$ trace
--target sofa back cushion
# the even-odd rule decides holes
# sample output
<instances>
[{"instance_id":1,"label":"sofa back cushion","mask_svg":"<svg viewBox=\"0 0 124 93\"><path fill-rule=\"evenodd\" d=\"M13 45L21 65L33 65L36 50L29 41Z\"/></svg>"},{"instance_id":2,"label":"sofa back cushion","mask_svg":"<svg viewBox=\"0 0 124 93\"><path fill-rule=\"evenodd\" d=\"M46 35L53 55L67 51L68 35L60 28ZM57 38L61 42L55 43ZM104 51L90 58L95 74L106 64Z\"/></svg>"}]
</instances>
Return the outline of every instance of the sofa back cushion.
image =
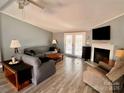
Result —
<instances>
[{"instance_id":1,"label":"sofa back cushion","mask_svg":"<svg viewBox=\"0 0 124 93\"><path fill-rule=\"evenodd\" d=\"M45 55L43 54L49 50L49 47L47 46L37 46L35 47L25 48L24 50L24 54L31 55L29 56L33 56L40 55L38 54Z\"/></svg>"}]
</instances>

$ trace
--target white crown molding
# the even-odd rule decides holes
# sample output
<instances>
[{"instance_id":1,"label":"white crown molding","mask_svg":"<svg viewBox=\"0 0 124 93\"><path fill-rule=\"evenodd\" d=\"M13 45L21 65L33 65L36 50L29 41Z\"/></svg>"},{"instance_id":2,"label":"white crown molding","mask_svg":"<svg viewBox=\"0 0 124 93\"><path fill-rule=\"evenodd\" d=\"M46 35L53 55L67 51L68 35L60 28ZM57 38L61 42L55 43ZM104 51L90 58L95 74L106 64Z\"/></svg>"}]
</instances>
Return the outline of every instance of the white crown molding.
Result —
<instances>
[{"instance_id":1,"label":"white crown molding","mask_svg":"<svg viewBox=\"0 0 124 93\"><path fill-rule=\"evenodd\" d=\"M13 18L15 18L23 22L30 24L39 28L42 29L52 32L56 33L57 32L59 31L58 30L60 31L59 32L68 32L73 32L73 29L68 31L62 30L60 29L55 29L56 28L53 29L49 28L43 29L45 28L40 26L42 25L39 26L35 24L33 24L33 23L22 19L12 15L3 11L0 11L0 13L7 15ZM124 13L120 14L119 15L109 19L103 22L101 22L101 23L94 26L89 29L86 30L85 28L85 31L91 31L91 29L99 26L106 23L114 20L122 16L124 16ZM84 31L83 28L82 30ZM74 31L76 31L75 29ZM79 30L78 29L78 31L79 31ZM80 31L81 31L81 30L80 29Z\"/></svg>"},{"instance_id":2,"label":"white crown molding","mask_svg":"<svg viewBox=\"0 0 124 93\"><path fill-rule=\"evenodd\" d=\"M96 25L91 28L91 29L97 27L106 23L114 20L122 16L124 16L124 13L123 13L121 14L120 14L107 20L103 22L101 22L101 23Z\"/></svg>"}]
</instances>

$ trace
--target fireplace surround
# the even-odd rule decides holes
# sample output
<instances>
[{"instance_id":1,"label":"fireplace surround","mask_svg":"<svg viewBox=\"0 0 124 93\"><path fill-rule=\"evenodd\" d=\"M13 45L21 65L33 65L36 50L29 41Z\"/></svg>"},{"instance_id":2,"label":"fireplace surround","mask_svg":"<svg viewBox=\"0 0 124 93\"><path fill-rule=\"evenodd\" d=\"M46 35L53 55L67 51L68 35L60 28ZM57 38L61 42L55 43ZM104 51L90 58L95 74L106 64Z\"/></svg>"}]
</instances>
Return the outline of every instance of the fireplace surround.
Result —
<instances>
[{"instance_id":1,"label":"fireplace surround","mask_svg":"<svg viewBox=\"0 0 124 93\"><path fill-rule=\"evenodd\" d=\"M109 58L107 59L112 60L113 60L114 56L114 45L109 43L92 43L92 47L91 56L91 61L94 62L94 55L95 57L94 52L95 48L107 50L109 50Z\"/></svg>"}]
</instances>

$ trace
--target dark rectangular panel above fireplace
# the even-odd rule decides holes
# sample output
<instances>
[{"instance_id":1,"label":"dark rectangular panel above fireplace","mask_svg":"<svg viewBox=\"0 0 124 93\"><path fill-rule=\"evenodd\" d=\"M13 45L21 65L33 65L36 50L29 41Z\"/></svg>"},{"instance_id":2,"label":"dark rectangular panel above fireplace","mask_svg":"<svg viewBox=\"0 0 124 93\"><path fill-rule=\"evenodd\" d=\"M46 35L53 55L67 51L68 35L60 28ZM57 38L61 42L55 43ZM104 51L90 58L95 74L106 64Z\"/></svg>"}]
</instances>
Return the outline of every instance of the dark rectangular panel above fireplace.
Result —
<instances>
[{"instance_id":1,"label":"dark rectangular panel above fireplace","mask_svg":"<svg viewBox=\"0 0 124 93\"><path fill-rule=\"evenodd\" d=\"M109 60L110 50L98 48L94 48L94 62L99 63L99 61L102 61L107 63Z\"/></svg>"}]
</instances>

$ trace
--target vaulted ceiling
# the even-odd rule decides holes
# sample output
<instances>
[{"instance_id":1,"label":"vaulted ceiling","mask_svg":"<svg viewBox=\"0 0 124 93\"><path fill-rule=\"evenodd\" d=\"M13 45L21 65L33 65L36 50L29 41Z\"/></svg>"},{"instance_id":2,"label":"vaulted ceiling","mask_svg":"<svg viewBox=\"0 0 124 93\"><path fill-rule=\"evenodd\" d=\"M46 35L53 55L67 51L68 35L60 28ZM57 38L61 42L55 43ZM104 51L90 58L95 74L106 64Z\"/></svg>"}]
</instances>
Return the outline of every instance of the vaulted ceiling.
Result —
<instances>
[{"instance_id":1,"label":"vaulted ceiling","mask_svg":"<svg viewBox=\"0 0 124 93\"><path fill-rule=\"evenodd\" d=\"M124 15L124 0L45 0L49 3L50 2L51 4L51 2L55 5L45 5L45 8L43 9L35 5L30 3L29 5L25 6L23 10L19 9L18 6L17 0L0 0L0 6L1 12L2 12L13 17L39 27L52 32L57 32L76 31L86 31L91 29L98 25L102 24L113 19L118 17L122 15ZM37 2L42 5L42 0L35 0L33 1Z\"/></svg>"}]
</instances>

